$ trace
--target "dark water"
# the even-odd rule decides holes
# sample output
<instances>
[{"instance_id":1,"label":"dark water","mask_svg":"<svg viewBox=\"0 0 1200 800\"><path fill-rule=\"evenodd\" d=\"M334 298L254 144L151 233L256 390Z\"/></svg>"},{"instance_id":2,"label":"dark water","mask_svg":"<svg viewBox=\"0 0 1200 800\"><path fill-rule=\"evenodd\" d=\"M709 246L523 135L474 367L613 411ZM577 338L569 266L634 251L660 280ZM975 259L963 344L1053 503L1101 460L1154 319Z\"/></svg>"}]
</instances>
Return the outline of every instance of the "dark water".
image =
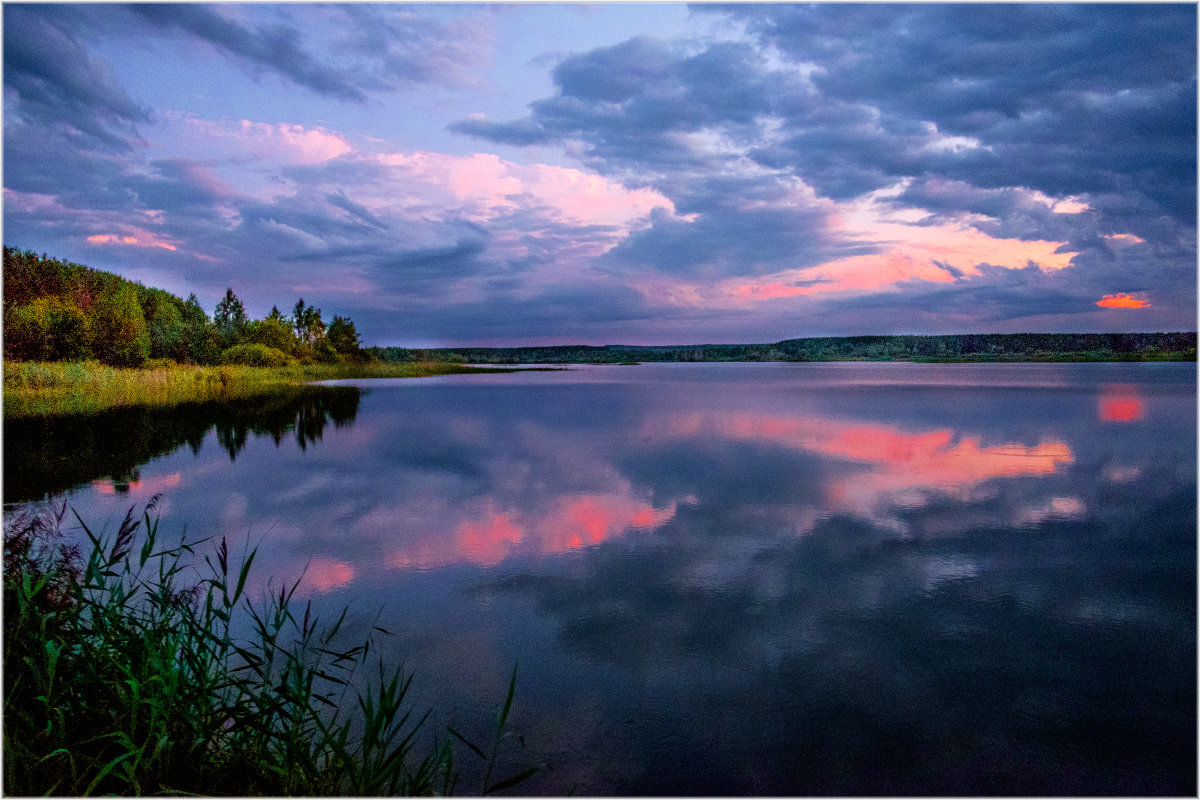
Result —
<instances>
[{"instance_id":1,"label":"dark water","mask_svg":"<svg viewBox=\"0 0 1200 800\"><path fill-rule=\"evenodd\" d=\"M331 607L350 605L353 623L363 630L377 620L398 634L386 646L416 672L421 698L468 730L482 731L519 664L512 764L546 763L522 794L1196 794L1196 398L1195 365L665 364L356 384L329 395L295 397L263 409L194 409L180 416L135 414L64 426L6 426L5 500L64 491L85 519L117 522L128 506L162 492L163 529L249 539L260 546L259 579L280 582L307 570L303 593ZM71 458L72 441L91 455Z\"/></svg>"}]
</instances>

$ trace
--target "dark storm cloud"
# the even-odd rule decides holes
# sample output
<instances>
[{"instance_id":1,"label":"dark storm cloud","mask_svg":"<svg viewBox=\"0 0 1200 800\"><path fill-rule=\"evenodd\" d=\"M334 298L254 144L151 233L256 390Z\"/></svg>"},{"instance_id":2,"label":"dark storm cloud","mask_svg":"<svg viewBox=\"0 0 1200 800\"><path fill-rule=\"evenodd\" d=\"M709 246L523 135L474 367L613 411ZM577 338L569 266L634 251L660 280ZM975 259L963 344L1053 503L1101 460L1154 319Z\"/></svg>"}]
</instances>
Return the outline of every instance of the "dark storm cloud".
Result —
<instances>
[{"instance_id":1,"label":"dark storm cloud","mask_svg":"<svg viewBox=\"0 0 1200 800\"><path fill-rule=\"evenodd\" d=\"M745 21L749 30L797 61L817 64L812 83L825 97L870 105L881 111L883 124L907 120L930 121L944 134L973 137L990 150L989 157L947 159L939 173L984 186L1022 185L1055 194L1107 191L1140 191L1183 220L1195 215L1196 16L1192 7L1163 5L1080 5L1072 4L853 6L819 4L812 6L732 6L720 10ZM887 175L899 174L896 166L850 141L853 163L875 164ZM804 149L810 141L802 137L793 142L790 163L823 175L822 161L811 162Z\"/></svg>"},{"instance_id":2,"label":"dark storm cloud","mask_svg":"<svg viewBox=\"0 0 1200 800\"><path fill-rule=\"evenodd\" d=\"M136 138L135 123L150 121L150 111L135 103L118 82L108 64L93 58L82 43L65 28L53 14L44 14L36 7L12 4L5 7L4 32L4 77L6 116L5 127L46 126L68 136L74 147L128 150L132 139Z\"/></svg>"}]
</instances>

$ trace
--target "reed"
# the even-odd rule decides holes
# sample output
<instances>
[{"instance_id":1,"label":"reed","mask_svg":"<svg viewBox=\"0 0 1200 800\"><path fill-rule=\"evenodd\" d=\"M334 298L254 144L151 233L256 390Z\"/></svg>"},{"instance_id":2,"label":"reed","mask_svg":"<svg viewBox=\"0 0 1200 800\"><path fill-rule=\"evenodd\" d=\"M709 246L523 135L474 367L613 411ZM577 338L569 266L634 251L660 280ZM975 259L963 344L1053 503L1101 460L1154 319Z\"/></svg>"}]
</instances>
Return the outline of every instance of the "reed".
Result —
<instances>
[{"instance_id":1,"label":"reed","mask_svg":"<svg viewBox=\"0 0 1200 800\"><path fill-rule=\"evenodd\" d=\"M388 364L375 362L296 365L275 368L226 365L203 367L160 361L143 368L114 368L96 361L78 362L6 362L4 366L4 418L11 419L95 413L112 408L139 406L158 407L216 400L235 400L269 393L278 387L320 380L372 378L408 378L480 371L460 364L419 362Z\"/></svg>"},{"instance_id":2,"label":"reed","mask_svg":"<svg viewBox=\"0 0 1200 800\"><path fill-rule=\"evenodd\" d=\"M370 661L373 639L348 648L338 643L346 612L327 625L293 600L297 583L254 603L245 592L255 553L233 565L223 538L209 554L197 558L197 543L160 548L152 500L138 518L132 508L114 534L97 535L80 520L86 544L71 546L63 534L64 505L52 513L19 513L6 518L4 536L4 794L14 795L152 794L358 796L449 794L459 787L453 743L464 742L474 754L485 751L451 731L435 736L408 700L412 676ZM479 788L485 794L518 785L534 772L530 769ZM494 737L500 743L515 689L515 670ZM490 781L496 746L484 772Z\"/></svg>"}]
</instances>

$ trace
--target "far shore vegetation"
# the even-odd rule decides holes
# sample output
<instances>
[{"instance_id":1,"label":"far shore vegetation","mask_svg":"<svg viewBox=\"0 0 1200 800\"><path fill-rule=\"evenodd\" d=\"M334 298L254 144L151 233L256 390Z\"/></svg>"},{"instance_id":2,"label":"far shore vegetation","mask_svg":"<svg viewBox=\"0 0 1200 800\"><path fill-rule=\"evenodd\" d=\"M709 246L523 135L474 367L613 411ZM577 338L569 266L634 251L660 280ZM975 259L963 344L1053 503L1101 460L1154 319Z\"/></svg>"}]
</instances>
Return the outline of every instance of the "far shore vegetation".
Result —
<instances>
[{"instance_id":1,"label":"far shore vegetation","mask_svg":"<svg viewBox=\"0 0 1200 800\"><path fill-rule=\"evenodd\" d=\"M933 336L867 336L791 339L769 344L718 344L667 346L576 346L414 349L395 347L363 347L353 320L337 314L327 323L320 309L299 298L287 315L276 306L261 320L250 319L237 295L229 288L210 317L192 294L186 300L103 271L5 246L3 269L4 418L87 414L126 406L167 406L213 400L232 401L278 391L281 387L329 379L419 377L473 371L467 364L484 365L725 361L875 361L955 362L1056 361L1196 361L1196 332L1085 334L972 334Z\"/></svg>"}]
</instances>

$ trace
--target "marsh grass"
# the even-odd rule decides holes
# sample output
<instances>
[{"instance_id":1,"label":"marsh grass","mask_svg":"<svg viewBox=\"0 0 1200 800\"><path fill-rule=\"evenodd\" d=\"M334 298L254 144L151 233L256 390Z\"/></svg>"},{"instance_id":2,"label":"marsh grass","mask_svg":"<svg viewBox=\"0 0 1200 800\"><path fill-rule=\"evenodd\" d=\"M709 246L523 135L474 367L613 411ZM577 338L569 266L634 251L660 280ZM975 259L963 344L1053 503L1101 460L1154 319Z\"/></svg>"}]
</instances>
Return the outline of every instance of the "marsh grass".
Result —
<instances>
[{"instance_id":1,"label":"marsh grass","mask_svg":"<svg viewBox=\"0 0 1200 800\"><path fill-rule=\"evenodd\" d=\"M450 794L458 787L454 742L487 760L482 794L514 787L534 773L533 768L492 783L492 769L513 702L516 672L500 712L490 755L452 730L437 736L410 705L411 677L371 659L373 638L348 648L338 643L346 611L326 625L294 600L297 583L252 603L245 589L255 553L233 565L224 538L201 557L196 543L160 548L151 500L139 519L132 508L114 534L96 535L79 519L86 541L82 550L64 537L64 505L52 513L18 513L4 521L4 793L10 795L175 794L304 796ZM387 632L376 626L371 637Z\"/></svg>"},{"instance_id":2,"label":"marsh grass","mask_svg":"<svg viewBox=\"0 0 1200 800\"><path fill-rule=\"evenodd\" d=\"M164 407L187 403L238 399L268 394L280 387L321 380L364 378L407 378L482 371L494 371L441 362L312 364L270 368L226 365L213 367L180 365L167 361L152 362L147 368L115 368L96 362L6 362L4 366L4 416L9 419L86 414L122 407Z\"/></svg>"}]
</instances>

